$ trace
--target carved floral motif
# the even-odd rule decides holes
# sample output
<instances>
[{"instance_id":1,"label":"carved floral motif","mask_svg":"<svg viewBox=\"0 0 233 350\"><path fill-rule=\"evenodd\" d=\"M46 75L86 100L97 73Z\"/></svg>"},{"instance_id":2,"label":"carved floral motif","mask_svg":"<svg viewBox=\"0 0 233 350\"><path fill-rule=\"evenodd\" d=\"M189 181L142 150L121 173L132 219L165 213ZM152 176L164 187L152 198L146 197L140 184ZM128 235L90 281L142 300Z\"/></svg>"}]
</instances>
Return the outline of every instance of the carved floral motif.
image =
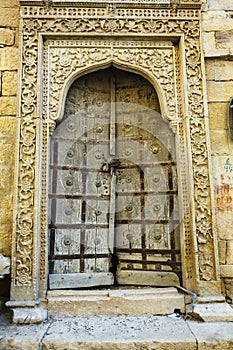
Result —
<instances>
[{"instance_id":1,"label":"carved floral motif","mask_svg":"<svg viewBox=\"0 0 233 350\"><path fill-rule=\"evenodd\" d=\"M33 284L33 250L36 244L34 240L35 234L35 215L34 210L36 194L35 181L37 165L36 161L38 116L37 104L38 61L38 37L39 33L56 34L57 37L71 33L75 35L108 35L113 38L123 34L133 38L133 35L159 35L174 34L185 35L185 55L187 80L188 114L190 121L190 136L192 155L193 176L195 191L195 207L196 229L199 256L200 276L202 280L216 279L214 267L214 255L211 214L209 198L209 178L206 129L203 108L203 94L199 34L199 21L197 17L199 10L179 10L173 19L169 10L133 9L130 14L141 13L140 17L132 16L118 18L119 14L124 14L131 9L117 9L117 11L110 11L112 17L102 8L96 9L92 7L88 18L76 14L83 12L88 17L87 9L54 8L45 10L43 7L23 7L23 13L33 19L23 18L22 88L21 95L21 131L20 135L18 211L16 237L16 251L15 284L23 286ZM82 53L70 47L66 55L63 48L52 57L52 66L50 86L51 115L46 116L48 111L44 108L44 116L51 119L43 121L54 127L55 112L60 89L66 77L79 67L83 67L87 62L101 62L116 55L121 62L130 62L143 67L162 84L167 100L171 98L169 114L173 117L176 113L172 108L174 86L168 82L172 78L170 69L171 63L171 51L164 49L158 52L149 48L140 50L140 54L137 54L135 49L120 48L116 46L113 51L106 47L99 49L83 48ZM45 227L46 210L44 206L47 199L43 198L42 203L43 214L42 219L42 225L43 231L42 240L46 240ZM186 235L187 247L190 240L187 229ZM59 10L61 19L52 14ZM157 11L159 18L151 15ZM43 250L45 250L46 242L42 242ZM46 147L44 143L42 152L46 152ZM188 260L189 249L185 249ZM45 85L48 77L46 75L44 79ZM49 17L44 17L46 10ZM68 17L62 16L63 11ZM97 15L102 11L102 17ZM46 197L46 191L41 194ZM35 14L30 17L30 12Z\"/></svg>"},{"instance_id":2,"label":"carved floral motif","mask_svg":"<svg viewBox=\"0 0 233 350\"><path fill-rule=\"evenodd\" d=\"M88 42L76 42L77 47L72 48L68 47L61 48L61 42L57 42L55 46L50 48L50 53L51 57L50 62L51 74L50 79L51 93L49 106L50 114L50 119L55 120L58 118L58 106L62 98L61 91L66 79L73 73L78 72L80 68L93 66L94 64L112 61L125 64L131 64L132 66L139 67L151 73L160 84L165 96L168 113L170 119L174 118L176 113L175 107L176 105L175 97L173 63L173 47L164 48L149 46L145 48L145 42L141 42L137 44L130 42L118 42L120 47L116 46L110 41L105 41L101 42L96 42L94 47ZM105 44L105 48L101 47ZM69 47L69 42L66 43Z\"/></svg>"},{"instance_id":3,"label":"carved floral motif","mask_svg":"<svg viewBox=\"0 0 233 350\"><path fill-rule=\"evenodd\" d=\"M31 23L23 37L24 42L22 55L24 64L22 73L23 77L23 81L21 95L21 124L20 133L19 156L19 173L17 217L16 240L16 260L15 283L18 285L30 285L32 281L32 262L34 218L33 208L34 210L35 182L35 169L36 147L36 101L37 93L36 89L37 79L37 56L38 52L36 31L34 29L34 25Z\"/></svg>"}]
</instances>

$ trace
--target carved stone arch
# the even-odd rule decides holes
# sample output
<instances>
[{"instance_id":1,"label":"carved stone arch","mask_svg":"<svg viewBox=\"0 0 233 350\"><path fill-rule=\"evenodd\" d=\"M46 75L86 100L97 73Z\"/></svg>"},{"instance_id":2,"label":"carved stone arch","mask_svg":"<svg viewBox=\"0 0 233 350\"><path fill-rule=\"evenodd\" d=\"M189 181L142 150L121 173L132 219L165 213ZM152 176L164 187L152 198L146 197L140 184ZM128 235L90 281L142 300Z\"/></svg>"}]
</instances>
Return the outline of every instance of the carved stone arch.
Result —
<instances>
[{"instance_id":1,"label":"carved stone arch","mask_svg":"<svg viewBox=\"0 0 233 350\"><path fill-rule=\"evenodd\" d=\"M125 64L116 59L108 60L104 59L100 62L98 64L88 65L83 68L79 69L72 74L64 81L62 89L60 93L59 100L58 108L56 117L51 118L56 122L60 122L63 117L66 98L68 92L73 82L77 79L85 75L96 71L100 69L104 69L110 67L111 65L119 69L137 74L142 76L150 82L155 90L156 94L157 94L161 111L161 117L169 122L179 119L177 115L170 117L167 107L169 103L166 98L164 91L158 79L152 74L151 70L145 69L139 65L129 63Z\"/></svg>"}]
</instances>

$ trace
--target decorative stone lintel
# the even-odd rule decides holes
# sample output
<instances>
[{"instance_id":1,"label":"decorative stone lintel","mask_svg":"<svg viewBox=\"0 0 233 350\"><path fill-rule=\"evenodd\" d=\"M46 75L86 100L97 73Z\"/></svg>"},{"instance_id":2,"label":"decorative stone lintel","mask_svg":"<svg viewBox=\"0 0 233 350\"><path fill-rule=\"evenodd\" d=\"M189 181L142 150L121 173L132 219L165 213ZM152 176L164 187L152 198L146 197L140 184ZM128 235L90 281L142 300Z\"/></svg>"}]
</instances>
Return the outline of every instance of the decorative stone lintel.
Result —
<instances>
[{"instance_id":1,"label":"decorative stone lintel","mask_svg":"<svg viewBox=\"0 0 233 350\"><path fill-rule=\"evenodd\" d=\"M145 4L152 4L156 6L157 7L162 7L173 6L174 8L174 5L184 8L200 8L202 4L202 0L144 0L139 2L135 0L129 0L121 2L118 0L112 0L112 3L116 3L119 4L124 3L124 5L129 3L132 7L132 4L136 4L137 6ZM49 7L50 6L57 5L69 6L82 5L88 3L92 3L94 2L92 0L88 0L84 2L84 0L20 0L20 4L23 5L41 5ZM93 3L108 3L110 1L106 0L99 1L98 0Z\"/></svg>"},{"instance_id":2,"label":"decorative stone lintel","mask_svg":"<svg viewBox=\"0 0 233 350\"><path fill-rule=\"evenodd\" d=\"M58 6L84 6L87 4L93 4L93 0L85 0L87 1L81 0L20 0L20 3L23 7L23 5L40 6L50 7L55 5ZM171 3L175 0L144 0L139 3L135 0L126 0L128 1L123 1L124 5L130 4L132 6L134 3L138 6L145 4L152 4L152 3L157 7L167 7L171 5ZM94 2L95 5L100 3L103 4L107 4L110 2L107 0L102 0L100 1L98 0ZM112 0L112 3L120 4L122 3L118 0ZM192 0L188 1L193 5ZM196 3L194 5L196 8ZM199 4L199 0L197 0L198 2ZM180 2L180 0L177 1Z\"/></svg>"},{"instance_id":3,"label":"decorative stone lintel","mask_svg":"<svg viewBox=\"0 0 233 350\"><path fill-rule=\"evenodd\" d=\"M1 254L0 255L0 279L4 278L5 276L6 275L10 273L10 258L6 257Z\"/></svg>"},{"instance_id":4,"label":"decorative stone lintel","mask_svg":"<svg viewBox=\"0 0 233 350\"><path fill-rule=\"evenodd\" d=\"M13 315L12 322L16 324L37 324L42 322L46 320L48 315L48 314L47 310L39 305L38 305L33 301L24 301L20 302L16 301L7 301L5 305L13 311Z\"/></svg>"}]
</instances>

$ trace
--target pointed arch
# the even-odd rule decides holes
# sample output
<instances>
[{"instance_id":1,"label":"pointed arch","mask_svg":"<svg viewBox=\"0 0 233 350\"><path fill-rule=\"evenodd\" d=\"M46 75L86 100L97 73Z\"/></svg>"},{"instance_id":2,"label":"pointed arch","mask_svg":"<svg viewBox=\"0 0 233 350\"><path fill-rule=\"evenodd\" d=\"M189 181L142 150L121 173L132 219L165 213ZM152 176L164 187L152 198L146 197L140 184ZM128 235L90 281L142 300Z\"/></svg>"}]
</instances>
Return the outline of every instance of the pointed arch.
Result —
<instances>
[{"instance_id":1,"label":"pointed arch","mask_svg":"<svg viewBox=\"0 0 233 350\"><path fill-rule=\"evenodd\" d=\"M56 122L60 122L63 118L66 98L69 90L74 81L83 76L90 73L113 66L118 69L134 73L142 76L150 82L154 88L159 100L162 118L168 121L172 121L168 111L166 97L163 89L160 83L156 78L151 72L144 68L139 66L135 66L135 64L122 64L119 60L115 59L113 60L105 60L97 64L84 67L79 69L69 76L65 81L62 88L59 99L59 104L56 118L55 119Z\"/></svg>"}]
</instances>

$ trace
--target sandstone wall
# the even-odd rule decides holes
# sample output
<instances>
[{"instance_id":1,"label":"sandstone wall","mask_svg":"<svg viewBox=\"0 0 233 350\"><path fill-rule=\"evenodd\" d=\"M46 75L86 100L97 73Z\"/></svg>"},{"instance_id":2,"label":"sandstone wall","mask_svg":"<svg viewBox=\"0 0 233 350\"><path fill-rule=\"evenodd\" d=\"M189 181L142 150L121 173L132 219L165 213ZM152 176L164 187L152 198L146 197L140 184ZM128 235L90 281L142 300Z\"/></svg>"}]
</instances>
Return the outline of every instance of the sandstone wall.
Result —
<instances>
[{"instance_id":1,"label":"sandstone wall","mask_svg":"<svg viewBox=\"0 0 233 350\"><path fill-rule=\"evenodd\" d=\"M220 272L225 284L226 294L231 302L233 298L233 194L233 142L229 137L227 131L227 113L229 100L233 95L233 5L232 0L207 0L206 4L203 8L202 18L203 44L206 68L208 105L210 125L210 133L214 191L215 200L216 224L219 247L219 252Z\"/></svg>"},{"instance_id":2,"label":"sandstone wall","mask_svg":"<svg viewBox=\"0 0 233 350\"><path fill-rule=\"evenodd\" d=\"M14 165L16 153L15 149L16 143L17 98L18 82L18 59L19 55L18 48L19 26L19 0L0 0L0 181L0 253L10 256L11 250L12 218L13 190L13 183Z\"/></svg>"}]
</instances>

